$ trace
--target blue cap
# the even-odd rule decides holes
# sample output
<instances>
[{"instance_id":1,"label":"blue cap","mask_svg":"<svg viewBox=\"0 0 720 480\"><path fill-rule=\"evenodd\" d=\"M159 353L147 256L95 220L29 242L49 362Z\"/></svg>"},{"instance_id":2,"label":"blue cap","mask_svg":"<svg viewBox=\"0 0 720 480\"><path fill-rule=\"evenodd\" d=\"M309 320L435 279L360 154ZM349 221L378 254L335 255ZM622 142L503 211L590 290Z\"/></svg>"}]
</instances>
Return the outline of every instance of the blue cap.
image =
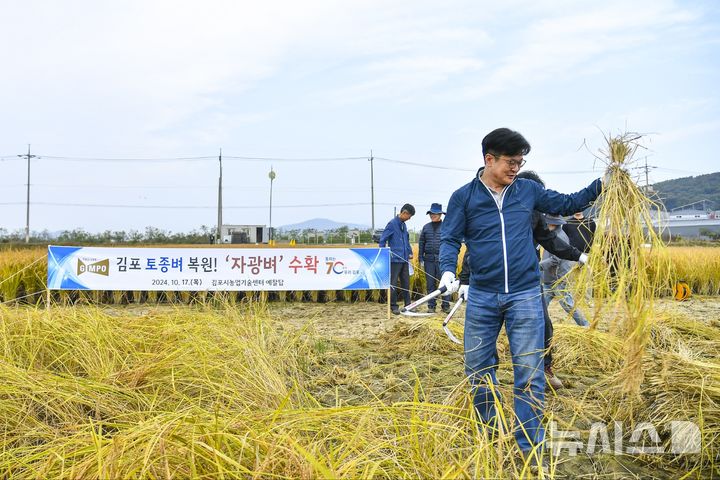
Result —
<instances>
[{"instance_id":1,"label":"blue cap","mask_svg":"<svg viewBox=\"0 0 720 480\"><path fill-rule=\"evenodd\" d=\"M432 203L430 208L431 209L427 211L427 214L444 214L446 213L442 211L442 207L441 204L437 203Z\"/></svg>"}]
</instances>

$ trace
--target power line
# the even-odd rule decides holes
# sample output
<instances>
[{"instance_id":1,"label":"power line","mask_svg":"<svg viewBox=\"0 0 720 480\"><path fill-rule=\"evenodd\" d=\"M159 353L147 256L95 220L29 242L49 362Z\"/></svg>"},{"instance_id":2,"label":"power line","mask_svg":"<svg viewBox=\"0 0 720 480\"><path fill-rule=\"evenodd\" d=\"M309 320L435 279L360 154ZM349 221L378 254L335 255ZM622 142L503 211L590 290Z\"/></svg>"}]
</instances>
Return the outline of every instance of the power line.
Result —
<instances>
[{"instance_id":1,"label":"power line","mask_svg":"<svg viewBox=\"0 0 720 480\"><path fill-rule=\"evenodd\" d=\"M34 188L40 187L45 188L102 189L143 190L166 190L217 189L217 185L125 185L87 184L45 184L33 183ZM323 186L317 186L313 187L283 187L283 192L318 192L321 188L323 193L360 192L365 192L366 188L344 188L330 189ZM241 185L227 186L223 183L223 191L228 190L266 190L267 187L254 185ZM384 188L375 190L391 192L403 191L408 192L416 192L418 189L406 189ZM0 184L0 188L24 188L26 184ZM445 190L434 190L438 192ZM426 191L434 191L432 190L423 190Z\"/></svg>"},{"instance_id":2,"label":"power line","mask_svg":"<svg viewBox=\"0 0 720 480\"><path fill-rule=\"evenodd\" d=\"M139 205L117 204L96 204L74 203L48 202L33 202L32 205L36 205L56 207L79 207L102 208L120 208L143 209L217 209L217 206L179 205ZM351 203L336 203L314 204L273 205L273 208L303 208L326 207L335 207L366 206L371 204L367 202L353 202ZM269 205L244 205L242 206L223 206L223 209L267 209ZM23 205L23 202L0 202L0 205ZM376 205L391 206L397 205L394 203L376 203Z\"/></svg>"},{"instance_id":3,"label":"power line","mask_svg":"<svg viewBox=\"0 0 720 480\"><path fill-rule=\"evenodd\" d=\"M437 165L416 162L379 157L373 157L377 160L386 161L384 162L399 164L429 168L445 170L468 172L477 172L479 168L468 169L466 168L452 167ZM572 171L568 170L562 171L538 171L538 173L547 174L577 174L598 173L594 170L576 170Z\"/></svg>"},{"instance_id":4,"label":"power line","mask_svg":"<svg viewBox=\"0 0 720 480\"><path fill-rule=\"evenodd\" d=\"M689 173L695 175L706 175L709 173L706 173L694 171L679 169L668 168L662 167L654 167L660 170L673 172L684 173Z\"/></svg>"},{"instance_id":5,"label":"power line","mask_svg":"<svg viewBox=\"0 0 720 480\"><path fill-rule=\"evenodd\" d=\"M450 170L468 172L476 172L478 169L468 169L455 167L451 167L414 162L401 160L397 160L388 158L380 157L374 157L375 160L385 161L383 162L391 163L415 166L444 170Z\"/></svg>"},{"instance_id":6,"label":"power line","mask_svg":"<svg viewBox=\"0 0 720 480\"><path fill-rule=\"evenodd\" d=\"M320 157L296 158L270 157L260 157L238 156L226 156L223 158L236 160L257 161L289 162L297 162L301 161L314 162L323 162L346 161L367 160L368 156L358 157L328 157L324 158Z\"/></svg>"},{"instance_id":7,"label":"power line","mask_svg":"<svg viewBox=\"0 0 720 480\"><path fill-rule=\"evenodd\" d=\"M218 157L212 156L163 157L122 158L118 157L89 157L46 155L37 155L36 159L48 159L66 161L91 162L95 161L112 162L162 162L185 161L200 161L213 160ZM340 162L368 160L368 156L326 157L267 157L257 156L223 155L223 159L237 161L278 162ZM388 163L449 171L470 172L475 173L478 168L465 168L439 165L395 159L384 157L373 157L373 159ZM580 170L566 171L541 171L542 174L578 174L597 173L593 170Z\"/></svg>"},{"instance_id":8,"label":"power line","mask_svg":"<svg viewBox=\"0 0 720 480\"><path fill-rule=\"evenodd\" d=\"M145 158L126 158L82 157L60 156L42 155L37 158L44 159L49 159L67 161L78 161L82 162L91 161L126 162L161 162L182 161L186 161L213 160L218 157L210 156L184 157L159 157L153 158L149 157Z\"/></svg>"}]
</instances>

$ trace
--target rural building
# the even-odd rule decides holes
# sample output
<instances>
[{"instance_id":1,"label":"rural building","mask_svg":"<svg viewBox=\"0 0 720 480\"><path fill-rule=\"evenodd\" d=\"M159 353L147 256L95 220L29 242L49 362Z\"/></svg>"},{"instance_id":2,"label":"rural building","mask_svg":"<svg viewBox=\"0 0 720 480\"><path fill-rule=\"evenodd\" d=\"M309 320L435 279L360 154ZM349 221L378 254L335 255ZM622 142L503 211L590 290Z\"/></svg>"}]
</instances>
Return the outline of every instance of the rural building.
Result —
<instances>
[{"instance_id":1,"label":"rural building","mask_svg":"<svg viewBox=\"0 0 720 480\"><path fill-rule=\"evenodd\" d=\"M265 225L222 225L221 230L221 235L222 243L231 244L247 244L268 243L269 239L269 228Z\"/></svg>"}]
</instances>

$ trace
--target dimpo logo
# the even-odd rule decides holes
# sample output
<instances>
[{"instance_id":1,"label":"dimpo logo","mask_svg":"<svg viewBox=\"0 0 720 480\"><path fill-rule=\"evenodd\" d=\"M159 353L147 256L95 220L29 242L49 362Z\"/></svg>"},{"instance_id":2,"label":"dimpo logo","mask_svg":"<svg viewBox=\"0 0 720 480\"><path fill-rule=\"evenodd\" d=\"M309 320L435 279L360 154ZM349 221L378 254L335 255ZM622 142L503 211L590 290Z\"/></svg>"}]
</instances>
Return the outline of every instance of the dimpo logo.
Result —
<instances>
[{"instance_id":1,"label":"dimpo logo","mask_svg":"<svg viewBox=\"0 0 720 480\"><path fill-rule=\"evenodd\" d=\"M100 275L109 276L109 259L100 260L92 263L87 263L80 259L78 259L77 272L78 276L84 273L94 273Z\"/></svg>"}]
</instances>

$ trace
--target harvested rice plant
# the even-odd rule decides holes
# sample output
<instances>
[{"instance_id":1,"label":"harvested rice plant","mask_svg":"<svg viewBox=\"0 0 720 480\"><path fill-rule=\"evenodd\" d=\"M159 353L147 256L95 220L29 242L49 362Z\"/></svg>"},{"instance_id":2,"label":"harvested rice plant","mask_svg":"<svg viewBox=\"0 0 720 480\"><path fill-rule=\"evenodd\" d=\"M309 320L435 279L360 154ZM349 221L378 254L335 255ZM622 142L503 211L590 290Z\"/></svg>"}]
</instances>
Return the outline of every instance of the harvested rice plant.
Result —
<instances>
[{"instance_id":1,"label":"harvested rice plant","mask_svg":"<svg viewBox=\"0 0 720 480\"><path fill-rule=\"evenodd\" d=\"M201 306L54 306L49 310L26 306L1 308L0 341L1 367L0 406L5 424L0 439L0 475L9 478L270 478L446 478L533 478L520 460L512 435L489 438L475 420L463 374L461 349L446 338L439 317L426 319L387 318L385 305L374 303L268 303L247 301L237 305ZM720 366L715 355L720 336L720 301L697 296L686 302L658 300L659 320L654 323L642 358L647 370L640 389L642 406L631 419L605 388L624 363L624 339L601 327L587 332L565 320L556 323L556 369L568 388L548 395L548 420L555 421L556 430L575 432L584 445L575 457L563 452L550 460L551 474L556 476L702 478L717 475ZM702 442L697 454L628 454L639 442L631 442L632 430L646 421L660 434L659 447L670 453L673 447L669 433L673 421L689 421L698 426ZM509 351L505 338L499 346L501 387L506 415L511 417L512 380ZM588 436L597 422L608 425L610 444L606 453L601 441L589 455ZM620 455L616 455L615 421L620 421ZM552 317L562 318L561 310L553 304ZM459 324L451 325L457 336L462 334Z\"/></svg>"}]
</instances>

